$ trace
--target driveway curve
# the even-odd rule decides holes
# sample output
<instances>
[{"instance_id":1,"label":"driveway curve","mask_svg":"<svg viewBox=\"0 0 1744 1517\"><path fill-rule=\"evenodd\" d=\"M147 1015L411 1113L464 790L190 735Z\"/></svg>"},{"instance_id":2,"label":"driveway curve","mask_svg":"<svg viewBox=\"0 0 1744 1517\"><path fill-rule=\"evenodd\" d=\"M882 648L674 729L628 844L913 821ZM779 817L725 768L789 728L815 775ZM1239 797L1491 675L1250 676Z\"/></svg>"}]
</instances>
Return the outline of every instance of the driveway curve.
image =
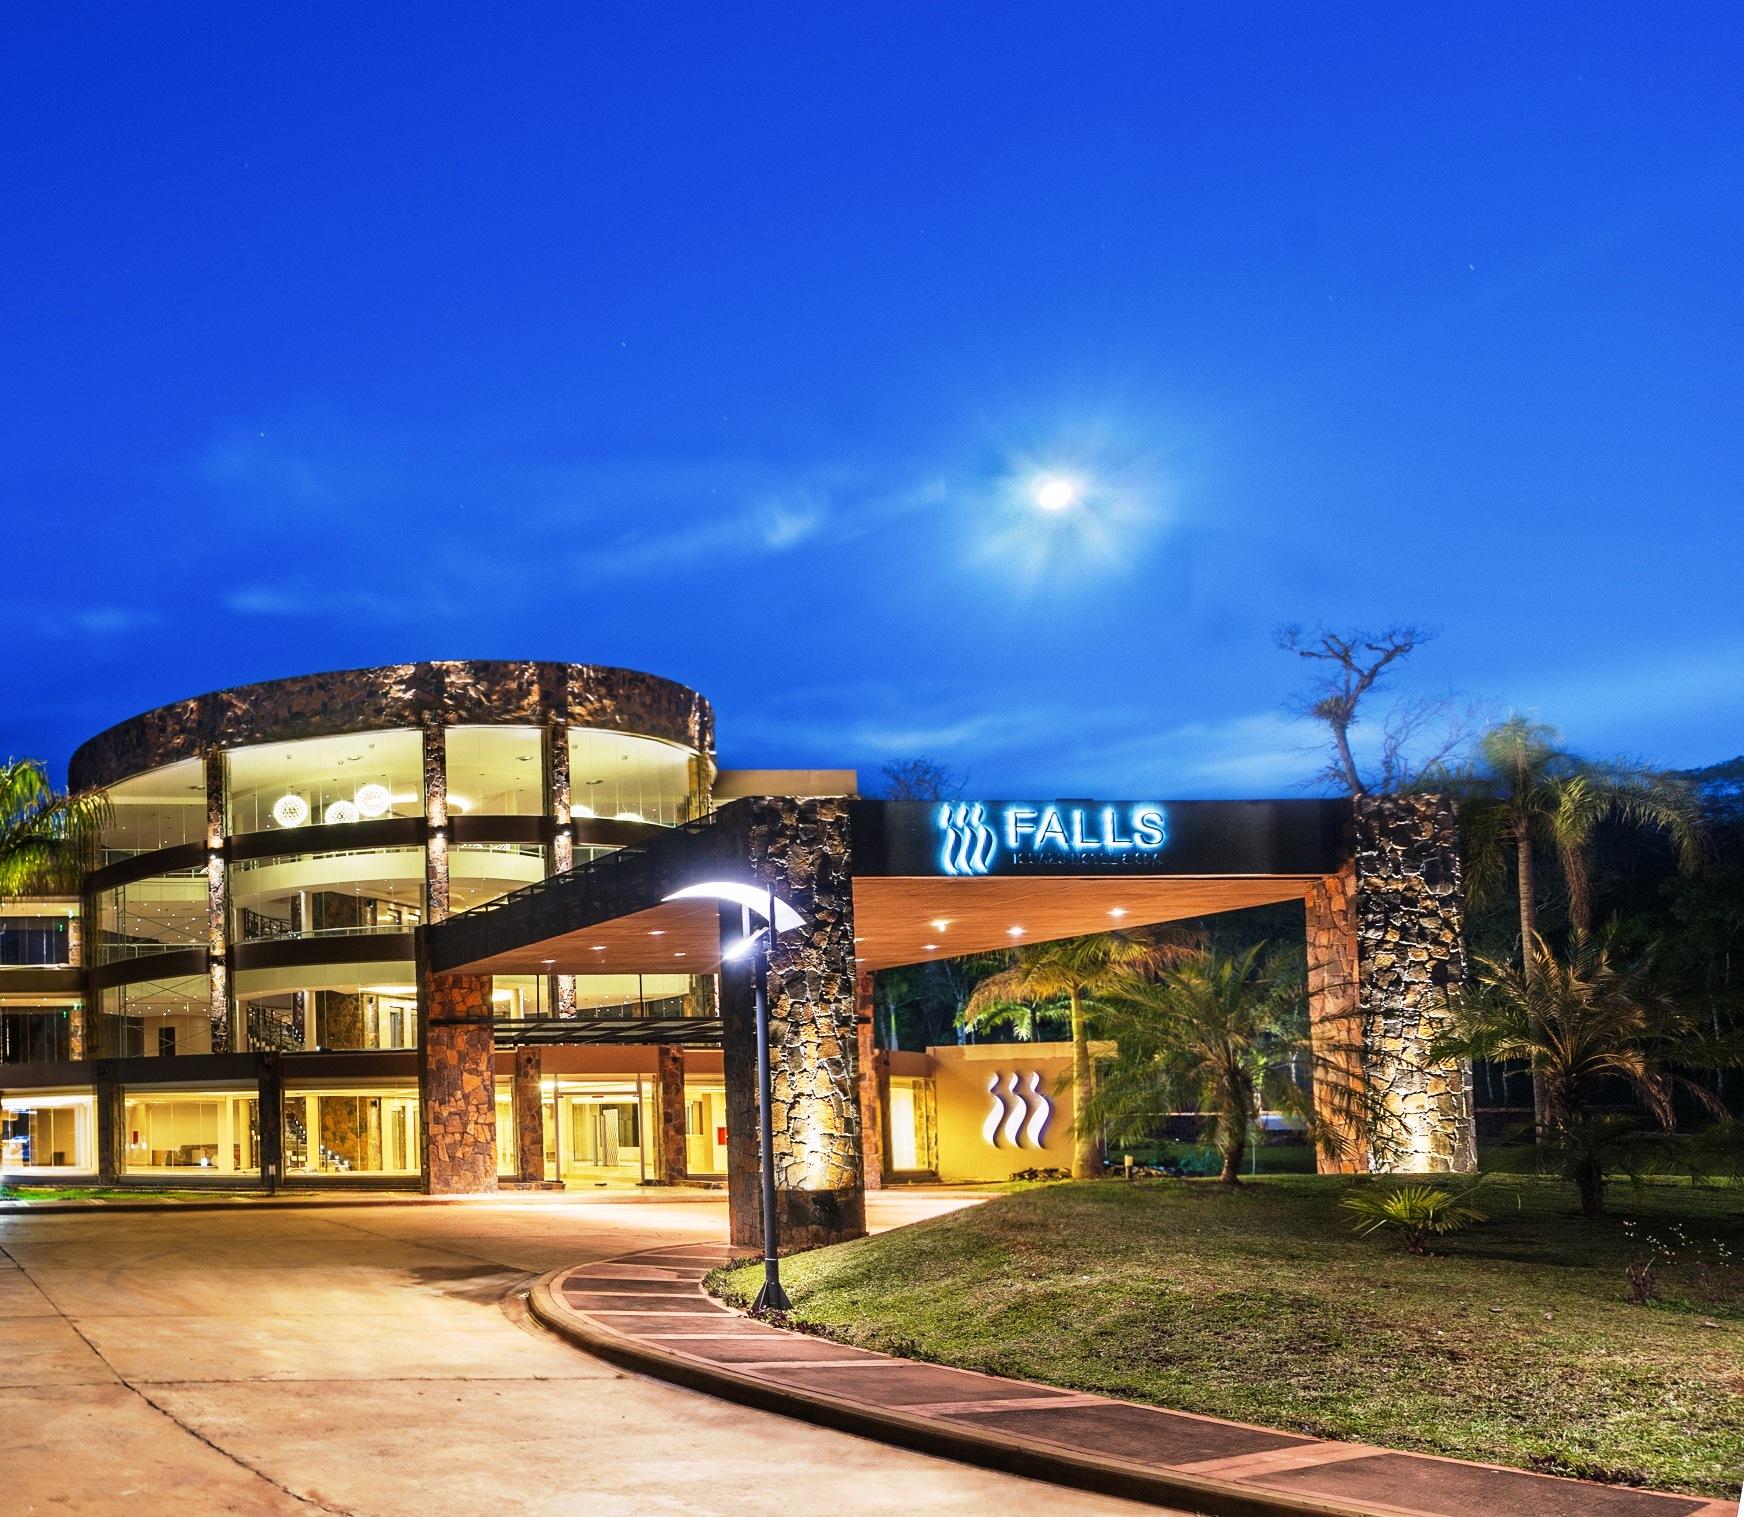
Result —
<instances>
[{"instance_id":1,"label":"driveway curve","mask_svg":"<svg viewBox=\"0 0 1744 1517\"><path fill-rule=\"evenodd\" d=\"M366 1517L457 1512L594 1514L945 1513L1058 1514L1059 1489L886 1447L627 1374L553 1339L527 1317L523 1287L546 1270L664 1244L726 1238L725 1205L707 1193L609 1197L499 1196L450 1206L347 1204L311 1209L239 1204L234 1210L0 1216L0 1479L8 1513L335 1513ZM889 1227L962 1202L937 1195L886 1193L872 1198L871 1223ZM1074 1513L1134 1513L1156 1509L1070 1493Z\"/></svg>"}]
</instances>

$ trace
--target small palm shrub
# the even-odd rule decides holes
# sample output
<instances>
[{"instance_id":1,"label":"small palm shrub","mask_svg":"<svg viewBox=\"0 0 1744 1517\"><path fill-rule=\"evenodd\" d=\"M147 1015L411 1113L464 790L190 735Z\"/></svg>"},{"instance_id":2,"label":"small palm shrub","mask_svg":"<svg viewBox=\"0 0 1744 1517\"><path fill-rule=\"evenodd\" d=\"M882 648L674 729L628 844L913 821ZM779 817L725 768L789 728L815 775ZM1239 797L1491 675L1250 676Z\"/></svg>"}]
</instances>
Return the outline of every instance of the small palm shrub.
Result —
<instances>
[{"instance_id":1,"label":"small palm shrub","mask_svg":"<svg viewBox=\"0 0 1744 1517\"><path fill-rule=\"evenodd\" d=\"M1430 1239L1457 1231L1486 1219L1486 1214L1452 1191L1414 1182L1378 1194L1365 1190L1342 1198L1341 1207L1355 1215L1351 1225L1363 1237L1382 1230L1393 1233L1408 1252L1425 1255Z\"/></svg>"}]
</instances>

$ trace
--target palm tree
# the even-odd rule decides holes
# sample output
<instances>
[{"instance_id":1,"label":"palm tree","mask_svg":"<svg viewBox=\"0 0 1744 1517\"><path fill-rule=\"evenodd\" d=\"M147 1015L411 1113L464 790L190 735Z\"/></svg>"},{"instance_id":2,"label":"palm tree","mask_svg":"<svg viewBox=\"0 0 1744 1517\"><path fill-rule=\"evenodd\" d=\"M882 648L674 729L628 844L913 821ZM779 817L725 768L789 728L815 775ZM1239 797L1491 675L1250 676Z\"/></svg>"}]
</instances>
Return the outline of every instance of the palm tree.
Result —
<instances>
[{"instance_id":1,"label":"palm tree","mask_svg":"<svg viewBox=\"0 0 1744 1517\"><path fill-rule=\"evenodd\" d=\"M1238 1185L1241 1159L1262 1106L1301 1116L1314 1131L1311 1096L1297 1080L1312 1058L1300 964L1293 957L1271 952L1263 942L1236 953L1209 948L1178 960L1150 981L1129 979L1106 992L1103 1021L1119 1052L1102 1073L1087 1110L1117 1138L1139 1138L1154 1131L1160 1116L1187 1109L1205 1114L1204 1139L1221 1154L1221 1183Z\"/></svg>"},{"instance_id":2,"label":"palm tree","mask_svg":"<svg viewBox=\"0 0 1744 1517\"><path fill-rule=\"evenodd\" d=\"M82 871L96 859L101 830L111 815L107 800L99 794L70 795L55 790L40 762L29 760L0 761L0 901L32 891L76 888Z\"/></svg>"},{"instance_id":3,"label":"palm tree","mask_svg":"<svg viewBox=\"0 0 1744 1517\"><path fill-rule=\"evenodd\" d=\"M1546 1095L1548 1143L1561 1156L1564 1173L1577 1186L1583 1215L1600 1215L1607 1172L1630 1160L1654 1134L1674 1131L1673 1093L1683 1088L1720 1118L1725 1109L1704 1086L1677 1073L1678 1067L1710 1067L1720 1062L1737 1062L1735 1051L1716 1046L1655 982L1648 961L1617 962L1609 935L1589 939L1577 934L1563 957L1538 937L1524 965L1478 957L1475 987L1452 1002L1451 1028L1431 1045L1432 1060L1482 1058L1527 1062ZM1647 1118L1601 1110L1598 1104L1607 1081L1624 1080L1646 1108Z\"/></svg>"},{"instance_id":4,"label":"palm tree","mask_svg":"<svg viewBox=\"0 0 1744 1517\"><path fill-rule=\"evenodd\" d=\"M1117 931L1029 945L1016 950L1012 965L980 982L965 1003L960 1020L969 1029L997 1023L1016 1027L1022 1037L1033 1036L1037 1016L1062 1005L1068 1017L1073 1048L1073 1083L1079 1115L1075 1123L1074 1178L1090 1178L1101 1172L1102 1162L1096 1126L1083 1116L1087 1095L1094 1091L1095 1077L1090 1048L1089 1017L1106 991L1128 977L1155 969L1185 950L1142 933Z\"/></svg>"},{"instance_id":5,"label":"palm tree","mask_svg":"<svg viewBox=\"0 0 1744 1517\"><path fill-rule=\"evenodd\" d=\"M1483 734L1476 766L1426 781L1453 792L1459 802L1467 888L1475 903L1496 895L1511 872L1518 895L1522 971L1530 977L1540 939L1534 849L1544 847L1556 855L1568 891L1570 922L1577 936L1591 933L1590 851L1598 825L1609 818L1666 831L1687 868L1700 857L1702 829L1698 797L1685 782L1638 764L1588 761L1563 748L1558 730L1515 715ZM1534 1078L1534 1114L1541 1136L1549 1115L1543 1082Z\"/></svg>"}]
</instances>

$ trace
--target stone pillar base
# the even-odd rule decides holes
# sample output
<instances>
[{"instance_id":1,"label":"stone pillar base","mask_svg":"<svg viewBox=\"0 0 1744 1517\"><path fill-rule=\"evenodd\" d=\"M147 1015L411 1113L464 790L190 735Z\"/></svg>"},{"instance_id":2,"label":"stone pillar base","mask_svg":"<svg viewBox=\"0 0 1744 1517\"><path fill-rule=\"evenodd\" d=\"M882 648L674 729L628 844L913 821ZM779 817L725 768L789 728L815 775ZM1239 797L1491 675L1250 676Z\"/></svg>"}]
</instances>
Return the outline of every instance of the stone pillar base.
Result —
<instances>
[{"instance_id":1,"label":"stone pillar base","mask_svg":"<svg viewBox=\"0 0 1744 1517\"><path fill-rule=\"evenodd\" d=\"M777 1226L780 1253L786 1254L846 1241L866 1235L864 1193L859 1187L825 1191L777 1190ZM735 1196L729 1209L732 1246L760 1252L763 1245L759 1196L754 1195L747 1207Z\"/></svg>"},{"instance_id":2,"label":"stone pillar base","mask_svg":"<svg viewBox=\"0 0 1744 1517\"><path fill-rule=\"evenodd\" d=\"M488 976L427 973L420 964L420 1089L424 1164L423 1189L429 1195L492 1192L497 1187L494 1039L491 1011L492 979Z\"/></svg>"}]
</instances>

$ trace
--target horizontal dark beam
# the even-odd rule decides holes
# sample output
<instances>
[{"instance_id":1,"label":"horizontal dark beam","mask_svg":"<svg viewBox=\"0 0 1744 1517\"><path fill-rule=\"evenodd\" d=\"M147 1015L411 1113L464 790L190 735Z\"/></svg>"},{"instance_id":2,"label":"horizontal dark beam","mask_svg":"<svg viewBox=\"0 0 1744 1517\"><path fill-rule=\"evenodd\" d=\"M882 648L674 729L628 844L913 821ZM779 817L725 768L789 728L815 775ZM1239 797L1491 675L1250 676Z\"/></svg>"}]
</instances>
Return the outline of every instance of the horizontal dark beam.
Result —
<instances>
[{"instance_id":1,"label":"horizontal dark beam","mask_svg":"<svg viewBox=\"0 0 1744 1517\"><path fill-rule=\"evenodd\" d=\"M723 1033L720 1017L659 1018L655 1017L605 1018L578 1017L574 1018L499 1019L494 1023L496 1045L500 1050L520 1046L627 1046L661 1044L718 1047Z\"/></svg>"}]
</instances>

